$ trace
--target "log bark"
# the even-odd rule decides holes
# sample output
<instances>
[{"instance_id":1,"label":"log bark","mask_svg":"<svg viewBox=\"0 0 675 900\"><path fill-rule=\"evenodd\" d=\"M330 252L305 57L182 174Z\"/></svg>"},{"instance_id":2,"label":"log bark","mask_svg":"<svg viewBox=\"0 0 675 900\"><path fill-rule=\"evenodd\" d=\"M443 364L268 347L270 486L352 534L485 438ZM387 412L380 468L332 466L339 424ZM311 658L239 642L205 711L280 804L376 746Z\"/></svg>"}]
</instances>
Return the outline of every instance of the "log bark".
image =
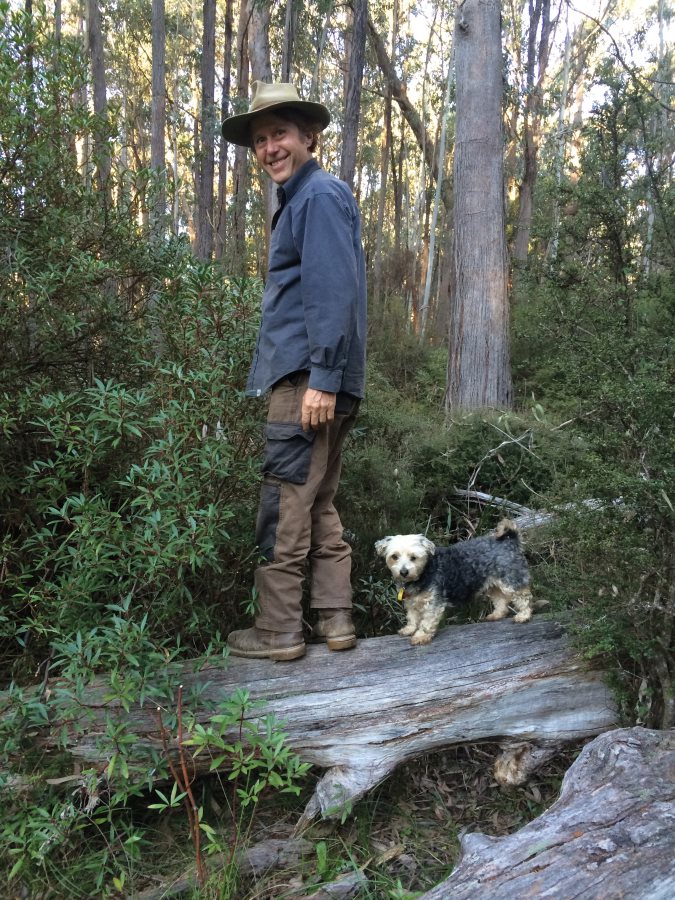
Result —
<instances>
[{"instance_id":1,"label":"log bark","mask_svg":"<svg viewBox=\"0 0 675 900\"><path fill-rule=\"evenodd\" d=\"M586 746L564 777L560 797L549 810L513 835L497 838L475 833L462 838L460 859L451 877L423 896L425 900L474 900L520 900L524 897L554 897L558 900L582 897L586 900L639 897L643 900L664 900L675 896L675 730L661 732L631 727L605 733Z\"/></svg>"},{"instance_id":2,"label":"log bark","mask_svg":"<svg viewBox=\"0 0 675 900\"><path fill-rule=\"evenodd\" d=\"M618 715L601 673L571 651L562 626L542 617L522 625L509 620L447 627L427 646L413 646L399 635L361 640L353 651L332 654L323 643L309 646L307 656L291 664L232 658L226 669L185 670L182 679L187 696L193 683L201 685L204 704L229 697L238 689L245 689L253 700L266 701L254 714L260 718L272 713L282 723L290 746L306 761L326 770L298 824L298 832L318 815L328 819L339 815L408 759L454 744L487 741L514 744L529 766L539 750L596 735L616 725ZM110 718L125 724L127 731L136 737L134 752L147 755L149 748L161 754L163 748L153 701L126 711L106 699L103 684L88 688L79 725L70 723L69 752L77 761L103 769L107 762L96 745ZM205 753L194 759L195 772L207 770L211 761ZM62 737L64 723L51 722L52 742ZM205 706L201 721L210 718Z\"/></svg>"}]
</instances>

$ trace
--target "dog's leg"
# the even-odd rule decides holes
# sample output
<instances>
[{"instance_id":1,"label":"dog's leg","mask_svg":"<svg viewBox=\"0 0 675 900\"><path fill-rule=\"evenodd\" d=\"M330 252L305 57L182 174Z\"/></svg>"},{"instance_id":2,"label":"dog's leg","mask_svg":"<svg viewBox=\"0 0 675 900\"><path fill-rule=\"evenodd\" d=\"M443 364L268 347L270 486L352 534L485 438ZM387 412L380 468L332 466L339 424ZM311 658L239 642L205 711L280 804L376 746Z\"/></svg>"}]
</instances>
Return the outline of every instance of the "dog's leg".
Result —
<instances>
[{"instance_id":1,"label":"dog's leg","mask_svg":"<svg viewBox=\"0 0 675 900\"><path fill-rule=\"evenodd\" d=\"M515 622L521 623L529 621L532 615L533 600L531 592L527 588L515 593L512 599L512 603L516 611L514 618Z\"/></svg>"},{"instance_id":2,"label":"dog's leg","mask_svg":"<svg viewBox=\"0 0 675 900\"><path fill-rule=\"evenodd\" d=\"M412 636L417 630L421 615L420 611L415 600L405 600L404 604L406 615L406 625L399 629L398 634L404 636Z\"/></svg>"},{"instance_id":3,"label":"dog's leg","mask_svg":"<svg viewBox=\"0 0 675 900\"><path fill-rule=\"evenodd\" d=\"M421 645L429 643L433 638L437 632L441 620L446 608L446 604L438 601L437 597L432 593L427 597L422 610L422 614L418 624L417 629L411 638L411 644L416 645Z\"/></svg>"},{"instance_id":4,"label":"dog's leg","mask_svg":"<svg viewBox=\"0 0 675 900\"><path fill-rule=\"evenodd\" d=\"M493 605L493 612L486 616L486 620L493 621L505 618L509 612L509 608L510 596L506 593L501 585L495 584L488 588L487 594Z\"/></svg>"}]
</instances>

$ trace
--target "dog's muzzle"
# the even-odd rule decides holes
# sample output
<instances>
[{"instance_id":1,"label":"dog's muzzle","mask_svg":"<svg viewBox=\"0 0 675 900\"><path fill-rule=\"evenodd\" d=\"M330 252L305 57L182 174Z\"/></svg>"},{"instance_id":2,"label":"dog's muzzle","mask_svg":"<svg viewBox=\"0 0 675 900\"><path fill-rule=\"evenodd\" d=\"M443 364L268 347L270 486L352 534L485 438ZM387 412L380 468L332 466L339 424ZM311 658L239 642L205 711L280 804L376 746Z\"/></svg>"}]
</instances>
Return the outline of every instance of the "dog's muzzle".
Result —
<instances>
[{"instance_id":1,"label":"dog's muzzle","mask_svg":"<svg viewBox=\"0 0 675 900\"><path fill-rule=\"evenodd\" d=\"M408 576L409 572L409 571L406 567L402 567L399 571L399 573L402 578L406 578Z\"/></svg>"}]
</instances>

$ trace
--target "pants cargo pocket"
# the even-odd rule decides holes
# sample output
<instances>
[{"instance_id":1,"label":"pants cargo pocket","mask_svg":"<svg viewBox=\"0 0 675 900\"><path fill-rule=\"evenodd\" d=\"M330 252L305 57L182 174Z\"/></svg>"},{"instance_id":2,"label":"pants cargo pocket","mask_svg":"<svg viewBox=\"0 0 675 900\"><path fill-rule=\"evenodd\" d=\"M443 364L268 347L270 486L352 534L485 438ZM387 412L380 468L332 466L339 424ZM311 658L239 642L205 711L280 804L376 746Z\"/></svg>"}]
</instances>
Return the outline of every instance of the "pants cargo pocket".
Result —
<instances>
[{"instance_id":1,"label":"pants cargo pocket","mask_svg":"<svg viewBox=\"0 0 675 900\"><path fill-rule=\"evenodd\" d=\"M279 484L264 482L261 487L261 493L256 526L256 544L267 563L274 561L274 552L280 512L280 488Z\"/></svg>"},{"instance_id":2,"label":"pants cargo pocket","mask_svg":"<svg viewBox=\"0 0 675 900\"><path fill-rule=\"evenodd\" d=\"M269 475L293 484L304 484L307 479L311 462L312 446L315 436L315 431L305 432L300 425L289 423L268 422L265 428L266 441L262 465L263 475Z\"/></svg>"}]
</instances>

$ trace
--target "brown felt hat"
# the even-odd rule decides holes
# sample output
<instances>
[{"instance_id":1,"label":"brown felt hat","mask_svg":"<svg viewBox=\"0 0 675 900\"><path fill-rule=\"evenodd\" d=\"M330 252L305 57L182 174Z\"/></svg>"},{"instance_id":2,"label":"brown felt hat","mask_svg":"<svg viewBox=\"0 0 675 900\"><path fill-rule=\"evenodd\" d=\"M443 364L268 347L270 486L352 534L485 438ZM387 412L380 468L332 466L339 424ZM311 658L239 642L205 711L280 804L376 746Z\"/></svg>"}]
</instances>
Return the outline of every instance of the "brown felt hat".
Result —
<instances>
[{"instance_id":1,"label":"brown felt hat","mask_svg":"<svg viewBox=\"0 0 675 900\"><path fill-rule=\"evenodd\" d=\"M255 116L283 108L296 109L307 117L309 121L318 123L322 132L330 122L330 114L328 109L320 103L301 100L295 87L288 83L267 83L255 80L252 87L252 97L248 112L230 117L222 123L222 135L228 142L247 147L251 147L250 124Z\"/></svg>"}]
</instances>

